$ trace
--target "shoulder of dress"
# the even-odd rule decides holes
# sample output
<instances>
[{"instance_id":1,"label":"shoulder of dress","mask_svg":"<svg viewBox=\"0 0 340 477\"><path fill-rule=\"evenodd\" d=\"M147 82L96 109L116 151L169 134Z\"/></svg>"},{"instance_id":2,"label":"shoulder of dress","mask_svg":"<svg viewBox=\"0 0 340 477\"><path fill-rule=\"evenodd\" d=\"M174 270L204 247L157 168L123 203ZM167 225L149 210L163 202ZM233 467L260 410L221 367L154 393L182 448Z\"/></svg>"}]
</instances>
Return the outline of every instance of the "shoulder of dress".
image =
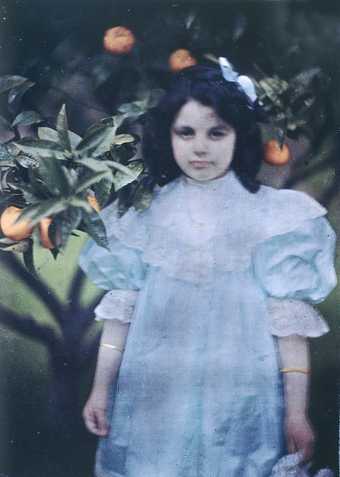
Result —
<instances>
[{"instance_id":1,"label":"shoulder of dress","mask_svg":"<svg viewBox=\"0 0 340 477\"><path fill-rule=\"evenodd\" d=\"M103 221L108 235L115 236L129 242L128 237L137 234L138 236L145 235L150 228L157 224L161 217L167 217L170 209L172 209L175 202L173 198L178 188L178 180L175 180L170 183L162 187L156 187L153 192L150 204L145 208L140 210L132 206L122 215L119 214L119 208L117 200L104 208L100 213L101 218Z\"/></svg>"},{"instance_id":2,"label":"shoulder of dress","mask_svg":"<svg viewBox=\"0 0 340 477\"><path fill-rule=\"evenodd\" d=\"M295 215L297 219L306 220L326 215L327 211L320 203L305 192L291 189L276 189L272 187L262 185L256 195L258 194L259 199L266 210L270 210L282 217L286 214Z\"/></svg>"}]
</instances>

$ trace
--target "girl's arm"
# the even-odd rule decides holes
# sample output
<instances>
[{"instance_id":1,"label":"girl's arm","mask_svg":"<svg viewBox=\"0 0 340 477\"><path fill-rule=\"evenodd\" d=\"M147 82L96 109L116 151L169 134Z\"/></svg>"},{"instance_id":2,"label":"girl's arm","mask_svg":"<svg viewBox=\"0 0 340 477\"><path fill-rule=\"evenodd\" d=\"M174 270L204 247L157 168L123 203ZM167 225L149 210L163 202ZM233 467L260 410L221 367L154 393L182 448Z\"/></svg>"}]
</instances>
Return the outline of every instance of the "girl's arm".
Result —
<instances>
[{"instance_id":1,"label":"girl's arm","mask_svg":"<svg viewBox=\"0 0 340 477\"><path fill-rule=\"evenodd\" d=\"M110 388L115 380L121 364L122 354L120 350L124 350L126 340L129 328L129 323L124 323L117 320L105 320L97 361L94 381L90 396L84 408L83 415L86 427L91 432L99 436L105 436L109 430L107 416L108 396ZM105 345L111 345L118 348L118 350Z\"/></svg>"},{"instance_id":2,"label":"girl's arm","mask_svg":"<svg viewBox=\"0 0 340 477\"><path fill-rule=\"evenodd\" d=\"M302 370L310 370L310 362L308 342L306 338L296 335L290 335L290 336L278 338L279 350L281 365L281 369L285 369L289 372L283 372L284 397L285 407L285 428L288 453L293 453L299 451L303 452L304 460L309 460L313 455L314 433L308 418L309 388L309 375L302 372L295 372L292 368L298 368Z\"/></svg>"}]
</instances>

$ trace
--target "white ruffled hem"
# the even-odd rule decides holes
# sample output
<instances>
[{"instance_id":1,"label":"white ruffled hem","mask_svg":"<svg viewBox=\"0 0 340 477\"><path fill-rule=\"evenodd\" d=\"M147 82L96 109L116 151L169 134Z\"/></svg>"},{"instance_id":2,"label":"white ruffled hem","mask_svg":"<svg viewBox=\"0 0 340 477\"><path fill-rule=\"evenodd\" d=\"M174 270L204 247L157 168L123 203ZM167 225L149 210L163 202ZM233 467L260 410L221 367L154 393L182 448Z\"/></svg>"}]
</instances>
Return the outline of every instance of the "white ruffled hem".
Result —
<instances>
[{"instance_id":1,"label":"white ruffled hem","mask_svg":"<svg viewBox=\"0 0 340 477\"><path fill-rule=\"evenodd\" d=\"M311 473L309 471L309 465L302 465L302 455L298 451L298 453L286 455L280 459L273 469L270 477L311 477ZM324 468L318 471L313 477L334 477L334 473L329 469Z\"/></svg>"},{"instance_id":2,"label":"white ruffled hem","mask_svg":"<svg viewBox=\"0 0 340 477\"><path fill-rule=\"evenodd\" d=\"M319 312L311 305L301 300L285 299L280 299L269 297L267 303L270 325L270 333L276 336L283 337L295 334L306 337L317 337L321 336L329 331L329 328Z\"/></svg>"},{"instance_id":3,"label":"white ruffled hem","mask_svg":"<svg viewBox=\"0 0 340 477\"><path fill-rule=\"evenodd\" d=\"M103 320L117 320L126 323L131 323L137 297L139 292L136 290L112 290L106 293L95 309L95 319L100 321Z\"/></svg>"}]
</instances>

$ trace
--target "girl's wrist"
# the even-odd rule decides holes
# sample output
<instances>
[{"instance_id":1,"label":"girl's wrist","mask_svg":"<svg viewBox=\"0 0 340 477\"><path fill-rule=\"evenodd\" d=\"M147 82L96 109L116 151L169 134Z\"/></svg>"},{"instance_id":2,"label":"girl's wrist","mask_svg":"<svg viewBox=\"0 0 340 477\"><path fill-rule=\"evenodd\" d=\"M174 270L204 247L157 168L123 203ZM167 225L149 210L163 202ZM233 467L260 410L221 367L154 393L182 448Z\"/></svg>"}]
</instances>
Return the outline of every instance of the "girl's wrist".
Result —
<instances>
[{"instance_id":1,"label":"girl's wrist","mask_svg":"<svg viewBox=\"0 0 340 477\"><path fill-rule=\"evenodd\" d=\"M113 379L108 382L107 381L95 380L94 381L92 389L92 394L108 394L113 384L114 380L115 379Z\"/></svg>"},{"instance_id":2,"label":"girl's wrist","mask_svg":"<svg viewBox=\"0 0 340 477\"><path fill-rule=\"evenodd\" d=\"M308 384L307 376L302 374L298 375L292 376L284 380L284 391L285 401L286 415L290 417L295 420L301 418L305 417L308 413L308 403L309 401Z\"/></svg>"},{"instance_id":3,"label":"girl's wrist","mask_svg":"<svg viewBox=\"0 0 340 477\"><path fill-rule=\"evenodd\" d=\"M285 415L285 419L289 421L303 421L307 419L308 419L308 415L307 410L305 406L287 406Z\"/></svg>"}]
</instances>

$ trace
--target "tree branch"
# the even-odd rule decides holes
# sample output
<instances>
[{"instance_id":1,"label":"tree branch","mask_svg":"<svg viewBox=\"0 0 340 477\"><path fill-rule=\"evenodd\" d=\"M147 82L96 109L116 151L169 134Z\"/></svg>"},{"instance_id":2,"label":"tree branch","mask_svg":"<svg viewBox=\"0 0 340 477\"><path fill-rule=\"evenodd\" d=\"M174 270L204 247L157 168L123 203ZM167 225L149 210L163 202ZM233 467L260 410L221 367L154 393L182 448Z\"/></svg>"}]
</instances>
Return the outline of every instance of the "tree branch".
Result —
<instances>
[{"instance_id":1,"label":"tree branch","mask_svg":"<svg viewBox=\"0 0 340 477\"><path fill-rule=\"evenodd\" d=\"M85 275L82 270L78 268L72 279L68 292L68 299L71 308L75 309L79 307L80 297L83 287L85 283Z\"/></svg>"},{"instance_id":2,"label":"tree branch","mask_svg":"<svg viewBox=\"0 0 340 477\"><path fill-rule=\"evenodd\" d=\"M98 304L102 298L103 294L98 295L86 308L88 309L81 314L82 326L81 335L80 333L81 338L83 336L94 321L94 309Z\"/></svg>"},{"instance_id":3,"label":"tree branch","mask_svg":"<svg viewBox=\"0 0 340 477\"><path fill-rule=\"evenodd\" d=\"M99 303L105 294L107 292L103 292L105 293L101 293L98 297L97 295L88 306L87 308L91 311L95 310L94 309Z\"/></svg>"},{"instance_id":4,"label":"tree branch","mask_svg":"<svg viewBox=\"0 0 340 477\"><path fill-rule=\"evenodd\" d=\"M61 302L52 290L41 280L35 277L27 271L27 270L11 252L0 253L0 261L43 302L54 317L60 322L63 315L64 308Z\"/></svg>"},{"instance_id":5,"label":"tree branch","mask_svg":"<svg viewBox=\"0 0 340 477\"><path fill-rule=\"evenodd\" d=\"M0 306L0 322L8 327L14 331L21 333L27 337L37 340L43 343L49 347L54 347L59 344L59 340L56 333L51 327L43 325L35 320L29 315L20 315L1 305Z\"/></svg>"}]
</instances>

